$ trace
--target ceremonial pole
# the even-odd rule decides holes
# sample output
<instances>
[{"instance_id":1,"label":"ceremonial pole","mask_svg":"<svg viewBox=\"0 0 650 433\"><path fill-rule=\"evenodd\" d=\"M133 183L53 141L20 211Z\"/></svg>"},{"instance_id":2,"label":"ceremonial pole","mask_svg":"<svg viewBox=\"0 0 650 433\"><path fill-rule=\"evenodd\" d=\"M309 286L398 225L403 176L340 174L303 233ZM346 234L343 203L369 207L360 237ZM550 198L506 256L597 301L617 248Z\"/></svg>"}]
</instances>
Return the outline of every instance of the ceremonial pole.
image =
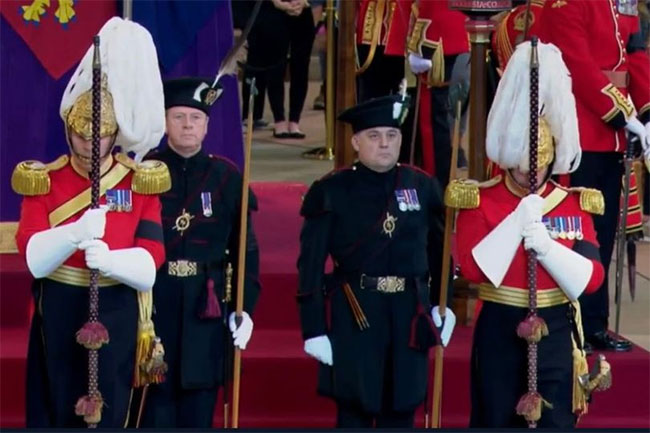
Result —
<instances>
[{"instance_id":1,"label":"ceremonial pole","mask_svg":"<svg viewBox=\"0 0 650 433\"><path fill-rule=\"evenodd\" d=\"M242 184L240 226L238 256L237 279L237 289L235 319L236 326L239 327L242 322L242 316L244 296L244 287L246 259L246 251L248 216L249 186L251 149L253 128L253 98L256 92L255 83L255 78L253 77L250 83L249 104L247 127L244 154L244 163L242 180ZM240 380L241 374L241 349L235 346L234 351L232 418L231 416L232 428L238 428L239 414Z\"/></svg>"}]
</instances>

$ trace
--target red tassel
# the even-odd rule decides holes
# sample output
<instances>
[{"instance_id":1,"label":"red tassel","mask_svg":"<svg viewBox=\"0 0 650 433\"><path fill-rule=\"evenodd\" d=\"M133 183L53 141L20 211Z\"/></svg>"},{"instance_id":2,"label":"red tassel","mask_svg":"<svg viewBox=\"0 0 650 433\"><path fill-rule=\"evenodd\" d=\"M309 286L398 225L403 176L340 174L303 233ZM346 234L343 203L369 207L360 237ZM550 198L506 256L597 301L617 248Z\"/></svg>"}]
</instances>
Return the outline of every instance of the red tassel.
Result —
<instances>
[{"instance_id":1,"label":"red tassel","mask_svg":"<svg viewBox=\"0 0 650 433\"><path fill-rule=\"evenodd\" d=\"M517 327L517 335L529 342L538 343L541 339L541 338L548 335L548 328L543 318L536 315L529 314Z\"/></svg>"},{"instance_id":2,"label":"red tassel","mask_svg":"<svg viewBox=\"0 0 650 433\"><path fill-rule=\"evenodd\" d=\"M84 421L89 424L98 424L101 420L101 413L104 403L101 394L94 396L85 395L78 400L75 406L75 414L84 417Z\"/></svg>"},{"instance_id":3,"label":"red tassel","mask_svg":"<svg viewBox=\"0 0 650 433\"><path fill-rule=\"evenodd\" d=\"M221 316L221 312L219 302L214 290L214 282L212 279L208 279L206 286L207 291L206 298L206 305L204 311L199 314L200 318L205 319L212 319L217 318Z\"/></svg>"},{"instance_id":4,"label":"red tassel","mask_svg":"<svg viewBox=\"0 0 650 433\"><path fill-rule=\"evenodd\" d=\"M541 417L542 407L552 408L552 405L543 399L541 395L537 392L526 392L520 399L516 407L517 414L523 416L528 422L537 422Z\"/></svg>"},{"instance_id":5,"label":"red tassel","mask_svg":"<svg viewBox=\"0 0 650 433\"><path fill-rule=\"evenodd\" d=\"M411 329L409 343L410 348L421 351L426 351L431 347L437 344L439 344L440 340L438 329L435 325L431 316L427 313L419 302L418 303L416 313L411 322Z\"/></svg>"},{"instance_id":6,"label":"red tassel","mask_svg":"<svg viewBox=\"0 0 650 433\"><path fill-rule=\"evenodd\" d=\"M76 341L89 350L97 350L101 348L101 346L109 342L109 335L107 330L101 322L86 322L76 334Z\"/></svg>"}]
</instances>

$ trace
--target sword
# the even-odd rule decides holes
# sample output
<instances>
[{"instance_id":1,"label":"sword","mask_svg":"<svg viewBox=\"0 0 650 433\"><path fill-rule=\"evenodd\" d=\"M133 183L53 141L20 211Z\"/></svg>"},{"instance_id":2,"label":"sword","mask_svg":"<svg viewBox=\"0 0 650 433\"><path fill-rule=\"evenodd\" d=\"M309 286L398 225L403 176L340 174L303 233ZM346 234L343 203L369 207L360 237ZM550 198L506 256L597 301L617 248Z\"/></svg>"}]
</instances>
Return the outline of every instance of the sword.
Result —
<instances>
[{"instance_id":1,"label":"sword","mask_svg":"<svg viewBox=\"0 0 650 433\"><path fill-rule=\"evenodd\" d=\"M626 240L625 228L627 219L630 191L630 179L634 157L634 144L636 137L628 138L624 160L624 165L625 169L623 181L623 202L620 209L616 241L616 273L615 296L616 307L615 332L618 336L620 330L621 298L623 278L623 265Z\"/></svg>"}]
</instances>

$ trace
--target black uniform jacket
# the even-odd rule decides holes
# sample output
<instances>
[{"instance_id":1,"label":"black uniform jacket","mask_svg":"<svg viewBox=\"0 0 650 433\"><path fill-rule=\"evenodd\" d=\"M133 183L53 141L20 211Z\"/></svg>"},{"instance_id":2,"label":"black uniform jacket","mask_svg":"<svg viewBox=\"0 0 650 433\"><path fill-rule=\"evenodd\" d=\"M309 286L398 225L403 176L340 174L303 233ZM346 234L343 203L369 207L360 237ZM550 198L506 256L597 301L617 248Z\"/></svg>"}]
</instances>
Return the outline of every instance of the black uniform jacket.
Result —
<instances>
[{"instance_id":1,"label":"black uniform jacket","mask_svg":"<svg viewBox=\"0 0 650 433\"><path fill-rule=\"evenodd\" d=\"M168 148L151 156L166 163L170 171L172 182L171 190L161 195L162 209L162 220L166 250L166 262L157 274L154 290L154 319L157 335L161 337L166 352L165 359L169 366L168 381L185 389L208 389L223 382L224 343L231 344L232 340L227 329L227 317L234 309L237 289L236 284L242 178L237 168L228 160L200 152L187 160ZM261 287L258 280L259 256L257 242L251 225L249 212L246 257L244 309L251 315ZM201 318L207 303L209 290L213 290L219 300L219 318ZM196 262L196 275L180 277L169 270L181 260ZM227 261L234 267L231 302L224 302L225 288L225 270ZM249 211L258 209L256 199L250 192ZM184 213L189 220L189 226L182 231L183 222L180 218Z\"/></svg>"},{"instance_id":2,"label":"black uniform jacket","mask_svg":"<svg viewBox=\"0 0 650 433\"><path fill-rule=\"evenodd\" d=\"M412 329L417 316L429 318L431 302L438 296L442 252L443 214L440 188L437 181L421 170L400 164L385 173L378 173L357 162L350 168L335 172L314 183L306 195L301 212L305 219L301 234L301 250L298 262L299 274L299 300L303 339L327 334L332 342L334 366L330 369L321 364L320 393L332 396L340 402L357 405L369 412L380 412L385 379L392 379L392 395L387 397L395 410L411 410L424 400L427 378L427 348L413 349ZM372 277L393 276L406 278L405 290L395 293L382 292L372 285ZM342 286L347 282L369 323L369 328L360 330ZM324 270L329 256L335 264L334 272L327 276ZM329 314L325 313L329 303Z\"/></svg>"}]
</instances>

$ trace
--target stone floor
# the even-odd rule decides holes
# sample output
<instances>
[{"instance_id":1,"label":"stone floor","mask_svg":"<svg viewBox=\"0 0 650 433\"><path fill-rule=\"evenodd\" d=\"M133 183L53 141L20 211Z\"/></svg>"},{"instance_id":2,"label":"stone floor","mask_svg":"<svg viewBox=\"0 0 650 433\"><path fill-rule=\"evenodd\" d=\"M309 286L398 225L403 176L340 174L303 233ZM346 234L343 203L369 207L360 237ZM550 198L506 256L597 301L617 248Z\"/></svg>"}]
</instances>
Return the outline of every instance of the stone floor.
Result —
<instances>
[{"instance_id":1,"label":"stone floor","mask_svg":"<svg viewBox=\"0 0 650 433\"><path fill-rule=\"evenodd\" d=\"M324 111L312 111L312 103L320 88L320 83L310 82L309 89L301 122L301 127L308 137L304 140L280 140L272 138L272 129L254 131L253 137L251 181L276 181L301 182L308 185L332 169L334 161L323 161L301 158L302 152L325 145L325 136ZM624 270L624 279L620 323L620 333L650 351L650 242L638 242L637 251L636 297L633 303L630 296L627 279L627 269ZM610 328L615 329L616 307L614 303L615 271L615 261L611 265L610 276ZM271 112L267 102L265 119L272 124Z\"/></svg>"}]
</instances>

